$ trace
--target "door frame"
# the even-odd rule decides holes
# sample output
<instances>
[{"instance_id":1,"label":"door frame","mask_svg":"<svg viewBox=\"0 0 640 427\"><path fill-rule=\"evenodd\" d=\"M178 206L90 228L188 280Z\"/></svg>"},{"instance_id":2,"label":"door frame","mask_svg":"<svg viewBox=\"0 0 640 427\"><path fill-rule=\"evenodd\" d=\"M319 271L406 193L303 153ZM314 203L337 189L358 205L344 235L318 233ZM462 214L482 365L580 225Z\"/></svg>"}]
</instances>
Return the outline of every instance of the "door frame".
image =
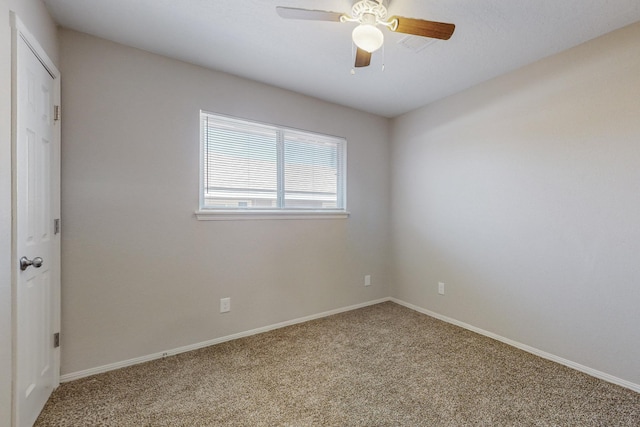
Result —
<instances>
[{"instance_id":1,"label":"door frame","mask_svg":"<svg viewBox=\"0 0 640 427\"><path fill-rule=\"evenodd\" d=\"M53 104L60 106L61 93L60 72L35 37L22 22L15 12L11 11L10 15L12 39L11 50L11 80L12 102L11 106L12 174L12 245L11 249L12 323L12 425L16 426L17 418L16 379L18 374L17 369L17 271L18 259L16 234L17 230L16 180L17 174L17 125L18 121L17 98L17 71L18 67L17 54L18 43L23 40L53 78ZM52 180L52 218L60 218L60 167L61 119L54 121L53 137L55 149L51 152ZM54 256L51 262L53 266L52 284L53 318L53 330L60 332L61 306L61 269L60 232L54 238ZM54 350L54 387L59 386L60 376L60 346Z\"/></svg>"}]
</instances>

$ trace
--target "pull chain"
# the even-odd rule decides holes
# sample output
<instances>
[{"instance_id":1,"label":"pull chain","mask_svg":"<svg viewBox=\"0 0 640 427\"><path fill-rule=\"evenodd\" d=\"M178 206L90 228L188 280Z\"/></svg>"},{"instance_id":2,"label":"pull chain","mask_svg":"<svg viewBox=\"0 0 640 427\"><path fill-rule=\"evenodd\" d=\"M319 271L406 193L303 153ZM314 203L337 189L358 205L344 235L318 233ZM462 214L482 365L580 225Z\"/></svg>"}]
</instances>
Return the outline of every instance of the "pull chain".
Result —
<instances>
[{"instance_id":1,"label":"pull chain","mask_svg":"<svg viewBox=\"0 0 640 427\"><path fill-rule=\"evenodd\" d=\"M352 58L351 62L352 64L355 63L355 46L352 42ZM351 75L355 75L355 69L356 68L352 67L350 73Z\"/></svg>"}]
</instances>

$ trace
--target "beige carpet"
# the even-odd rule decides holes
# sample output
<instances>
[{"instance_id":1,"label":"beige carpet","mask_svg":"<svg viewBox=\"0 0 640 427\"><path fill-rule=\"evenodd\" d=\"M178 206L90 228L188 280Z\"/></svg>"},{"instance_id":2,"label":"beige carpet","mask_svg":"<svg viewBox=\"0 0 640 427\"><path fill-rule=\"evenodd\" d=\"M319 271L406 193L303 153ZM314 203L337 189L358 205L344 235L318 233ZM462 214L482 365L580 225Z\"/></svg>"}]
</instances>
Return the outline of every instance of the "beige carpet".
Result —
<instances>
[{"instance_id":1,"label":"beige carpet","mask_svg":"<svg viewBox=\"0 0 640 427\"><path fill-rule=\"evenodd\" d=\"M487 338L418 313L388 301L381 304L147 363L63 384L54 393L37 422L37 426L470 426L640 426L640 394L602 381Z\"/></svg>"}]
</instances>

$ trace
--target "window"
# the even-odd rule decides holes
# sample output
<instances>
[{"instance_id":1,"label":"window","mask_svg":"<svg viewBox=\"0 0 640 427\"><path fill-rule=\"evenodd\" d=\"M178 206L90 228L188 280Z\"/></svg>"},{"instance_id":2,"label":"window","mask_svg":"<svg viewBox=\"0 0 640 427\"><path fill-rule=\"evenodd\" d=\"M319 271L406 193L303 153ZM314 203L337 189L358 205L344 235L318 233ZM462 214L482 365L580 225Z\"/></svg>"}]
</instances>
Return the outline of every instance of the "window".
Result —
<instances>
[{"instance_id":1,"label":"window","mask_svg":"<svg viewBox=\"0 0 640 427\"><path fill-rule=\"evenodd\" d=\"M344 138L324 135L201 112L201 183L199 219L219 219L206 216L214 214L245 214L249 213L288 214L346 214L345 191L346 185L345 178L346 142Z\"/></svg>"}]
</instances>

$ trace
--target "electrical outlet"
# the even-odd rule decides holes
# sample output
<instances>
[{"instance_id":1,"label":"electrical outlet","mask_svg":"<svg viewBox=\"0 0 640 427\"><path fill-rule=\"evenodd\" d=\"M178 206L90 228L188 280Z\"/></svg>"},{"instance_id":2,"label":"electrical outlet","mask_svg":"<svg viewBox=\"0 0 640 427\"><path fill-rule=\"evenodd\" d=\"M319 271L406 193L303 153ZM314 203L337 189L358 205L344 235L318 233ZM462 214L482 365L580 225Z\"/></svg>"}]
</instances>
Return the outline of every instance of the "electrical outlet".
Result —
<instances>
[{"instance_id":1,"label":"electrical outlet","mask_svg":"<svg viewBox=\"0 0 640 427\"><path fill-rule=\"evenodd\" d=\"M438 285L438 292L440 295L444 295L445 293L445 284L443 282L439 282Z\"/></svg>"},{"instance_id":2,"label":"electrical outlet","mask_svg":"<svg viewBox=\"0 0 640 427\"><path fill-rule=\"evenodd\" d=\"M220 313L225 313L230 311L231 307L231 302L229 297L225 298L220 299Z\"/></svg>"},{"instance_id":3,"label":"electrical outlet","mask_svg":"<svg viewBox=\"0 0 640 427\"><path fill-rule=\"evenodd\" d=\"M369 275L365 275L364 280L364 286L371 286L371 276Z\"/></svg>"}]
</instances>

